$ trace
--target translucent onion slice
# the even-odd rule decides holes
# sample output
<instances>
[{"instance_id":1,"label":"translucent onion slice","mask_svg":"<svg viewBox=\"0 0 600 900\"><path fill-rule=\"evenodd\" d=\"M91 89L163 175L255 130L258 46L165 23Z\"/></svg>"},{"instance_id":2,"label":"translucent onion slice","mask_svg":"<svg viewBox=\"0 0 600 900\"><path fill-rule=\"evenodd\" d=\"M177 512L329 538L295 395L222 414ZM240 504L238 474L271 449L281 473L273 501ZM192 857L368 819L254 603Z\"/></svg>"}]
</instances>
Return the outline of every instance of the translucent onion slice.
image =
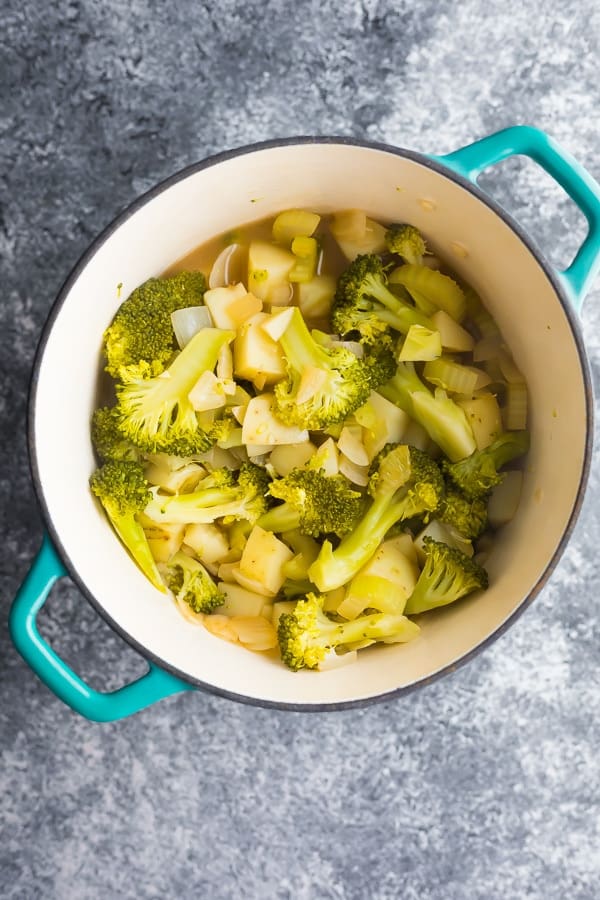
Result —
<instances>
[{"instance_id":1,"label":"translucent onion slice","mask_svg":"<svg viewBox=\"0 0 600 900\"><path fill-rule=\"evenodd\" d=\"M171 315L171 320L176 339L180 349L184 348L196 334L204 328L212 328L213 324L209 311L205 306L196 306L175 310Z\"/></svg>"},{"instance_id":2,"label":"translucent onion slice","mask_svg":"<svg viewBox=\"0 0 600 900\"><path fill-rule=\"evenodd\" d=\"M337 341L332 341L332 346L341 348L346 349L353 353L356 357L360 359L364 357L364 347L361 343L353 341L339 341L335 340Z\"/></svg>"},{"instance_id":3,"label":"translucent onion slice","mask_svg":"<svg viewBox=\"0 0 600 900\"><path fill-rule=\"evenodd\" d=\"M208 283L210 289L227 286L237 280L233 273L234 265L238 263L238 253L242 248L240 244L234 243L224 248L215 261L210 272Z\"/></svg>"},{"instance_id":4,"label":"translucent onion slice","mask_svg":"<svg viewBox=\"0 0 600 900\"><path fill-rule=\"evenodd\" d=\"M256 651L264 651L274 648L277 644L277 635L271 622L262 616L232 616L229 622L230 627L236 632L239 642L249 649Z\"/></svg>"}]
</instances>

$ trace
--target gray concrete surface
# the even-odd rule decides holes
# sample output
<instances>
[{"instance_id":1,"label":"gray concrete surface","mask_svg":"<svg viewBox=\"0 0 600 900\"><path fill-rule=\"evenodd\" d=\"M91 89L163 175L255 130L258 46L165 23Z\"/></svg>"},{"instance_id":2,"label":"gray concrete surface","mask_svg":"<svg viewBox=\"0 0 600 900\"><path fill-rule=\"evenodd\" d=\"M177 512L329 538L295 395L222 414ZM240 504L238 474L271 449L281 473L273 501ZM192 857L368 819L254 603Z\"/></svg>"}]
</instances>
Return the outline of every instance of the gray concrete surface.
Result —
<instances>
[{"instance_id":1,"label":"gray concrete surface","mask_svg":"<svg viewBox=\"0 0 600 900\"><path fill-rule=\"evenodd\" d=\"M510 123L534 123L554 135L600 179L599 7L593 0L568 5L554 0L376 2L371 0L181 2L58 0L54 4L8 0L0 14L0 155L2 294L0 302L0 895L7 900L111 900L115 898L349 900L481 900L523 898L589 900L600 895L600 654L598 636L599 470L595 463L584 509L568 550L544 592L512 629L488 651L452 676L399 701L339 714L311 715L254 709L198 693L169 699L133 719L103 727L76 717L41 685L12 648L5 627L10 602L39 544L43 528L29 479L24 431L28 375L39 333L59 285L92 238L138 193L187 163L245 142L300 133L344 133L431 152L445 152ZM114 688L144 667L138 657L109 631L69 583L62 584L43 613L43 630L69 661L97 687ZM581 217L534 166L509 163L485 176L483 183L521 219L550 258L562 263L582 239ZM600 289L597 284L584 309L583 324L595 378L600 360Z\"/></svg>"}]
</instances>

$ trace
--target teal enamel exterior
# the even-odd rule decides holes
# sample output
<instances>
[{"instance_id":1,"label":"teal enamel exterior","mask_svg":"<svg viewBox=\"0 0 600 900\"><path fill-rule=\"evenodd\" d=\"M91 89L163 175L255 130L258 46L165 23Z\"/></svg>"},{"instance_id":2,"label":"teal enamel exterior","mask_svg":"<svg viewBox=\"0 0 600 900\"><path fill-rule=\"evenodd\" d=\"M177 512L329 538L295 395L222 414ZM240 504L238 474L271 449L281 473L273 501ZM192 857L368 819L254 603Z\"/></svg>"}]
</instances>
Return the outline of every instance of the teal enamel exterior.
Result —
<instances>
[{"instance_id":1,"label":"teal enamel exterior","mask_svg":"<svg viewBox=\"0 0 600 900\"><path fill-rule=\"evenodd\" d=\"M137 680L111 693L104 693L93 690L57 655L38 632L36 618L56 581L69 574L59 557L50 538L46 536L39 552L14 601L9 618L9 627L14 644L27 663L52 692L76 712L93 721L108 722L127 717L172 694L197 688L150 662L148 672ZM557 275L575 309L579 311L584 298L600 269L600 186L573 157L544 132L529 126L515 126L498 132L444 156L429 156L435 162L475 184L482 170L514 155L524 155L530 157L561 185L585 215L589 226L588 234L571 265Z\"/></svg>"},{"instance_id":2,"label":"teal enamel exterior","mask_svg":"<svg viewBox=\"0 0 600 900\"><path fill-rule=\"evenodd\" d=\"M9 624L12 639L17 649L39 678L64 702L74 710L90 720L104 722L113 721L132 715L159 700L178 692L193 689L190 685L151 663L148 672L137 680L111 693L102 693L92 689L66 665L41 636L37 627L36 618L56 581L68 573L47 535L29 572L18 593L11 610Z\"/></svg>"},{"instance_id":3,"label":"teal enamel exterior","mask_svg":"<svg viewBox=\"0 0 600 900\"><path fill-rule=\"evenodd\" d=\"M590 174L563 148L553 139L542 131L530 126L514 126L493 134L444 156L434 156L433 159L474 183L483 170L512 156L521 155L529 157L543 168L567 193L585 216L589 227L587 236L571 264L564 270L558 273L560 280L575 309L579 312L583 301L600 269L600 186Z\"/></svg>"}]
</instances>

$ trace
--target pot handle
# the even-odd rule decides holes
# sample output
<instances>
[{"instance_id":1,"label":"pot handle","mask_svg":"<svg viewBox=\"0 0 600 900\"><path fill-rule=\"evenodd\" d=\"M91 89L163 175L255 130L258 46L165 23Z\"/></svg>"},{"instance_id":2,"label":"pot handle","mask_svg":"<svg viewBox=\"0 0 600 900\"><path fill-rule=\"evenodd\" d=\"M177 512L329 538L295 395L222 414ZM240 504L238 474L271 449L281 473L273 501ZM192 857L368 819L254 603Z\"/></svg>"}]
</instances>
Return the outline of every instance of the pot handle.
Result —
<instances>
[{"instance_id":1,"label":"pot handle","mask_svg":"<svg viewBox=\"0 0 600 900\"><path fill-rule=\"evenodd\" d=\"M113 692L103 693L90 688L54 651L38 632L36 619L53 586L58 579L68 574L47 534L39 551L13 603L9 618L9 627L12 639L18 651L41 680L64 702L79 714L93 721L105 722L114 721L136 713L155 702L177 692L192 689L191 685L179 679L150 662L148 672L136 680Z\"/></svg>"},{"instance_id":2,"label":"pot handle","mask_svg":"<svg viewBox=\"0 0 600 900\"><path fill-rule=\"evenodd\" d=\"M570 265L558 274L575 308L579 311L583 301L600 269L600 185L573 157L552 138L537 128L521 125L504 129L446 155L435 157L439 162L475 183L484 169L514 155L525 155L539 164L567 193L585 216L589 227L585 240Z\"/></svg>"}]
</instances>

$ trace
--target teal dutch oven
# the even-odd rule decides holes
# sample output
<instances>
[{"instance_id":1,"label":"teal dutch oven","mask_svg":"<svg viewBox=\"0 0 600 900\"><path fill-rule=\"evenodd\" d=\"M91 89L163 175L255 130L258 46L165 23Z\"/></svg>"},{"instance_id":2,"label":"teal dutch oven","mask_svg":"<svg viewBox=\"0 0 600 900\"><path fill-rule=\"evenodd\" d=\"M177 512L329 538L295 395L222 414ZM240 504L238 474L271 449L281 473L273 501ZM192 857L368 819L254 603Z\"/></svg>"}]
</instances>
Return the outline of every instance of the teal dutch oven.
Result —
<instances>
[{"instance_id":1,"label":"teal dutch oven","mask_svg":"<svg viewBox=\"0 0 600 900\"><path fill-rule=\"evenodd\" d=\"M442 157L341 138L302 138L264 143L225 153L184 169L137 200L100 235L70 274L52 309L35 359L29 405L29 447L33 477L48 533L11 609L10 627L15 646L42 681L72 709L93 720L109 721L125 717L173 693L199 688L240 701L293 710L335 710L397 696L453 671L504 632L540 591L568 542L582 501L592 453L592 389L578 318L581 304L600 266L600 186L575 160L550 137L531 127L511 127ZM271 656L249 652L185 621L171 601L146 582L114 535L87 487L95 463L89 437L89 423L97 392L102 335L120 303L116 286L121 283L123 295L214 235L298 205L326 212L355 206L382 220L411 221L423 231L429 245L480 293L499 324L528 383L531 415L531 444L518 514L499 534L488 564L491 585L488 592L425 617L420 637L412 643L367 650L356 664L326 672L291 672ZM56 580L68 575L111 626L149 661L145 676L109 694L91 689L54 651L37 631L36 618ZM570 266L560 272L540 254L518 224L477 186L477 178L485 168L519 153L532 158L564 188L590 224L587 236Z\"/></svg>"}]
</instances>

